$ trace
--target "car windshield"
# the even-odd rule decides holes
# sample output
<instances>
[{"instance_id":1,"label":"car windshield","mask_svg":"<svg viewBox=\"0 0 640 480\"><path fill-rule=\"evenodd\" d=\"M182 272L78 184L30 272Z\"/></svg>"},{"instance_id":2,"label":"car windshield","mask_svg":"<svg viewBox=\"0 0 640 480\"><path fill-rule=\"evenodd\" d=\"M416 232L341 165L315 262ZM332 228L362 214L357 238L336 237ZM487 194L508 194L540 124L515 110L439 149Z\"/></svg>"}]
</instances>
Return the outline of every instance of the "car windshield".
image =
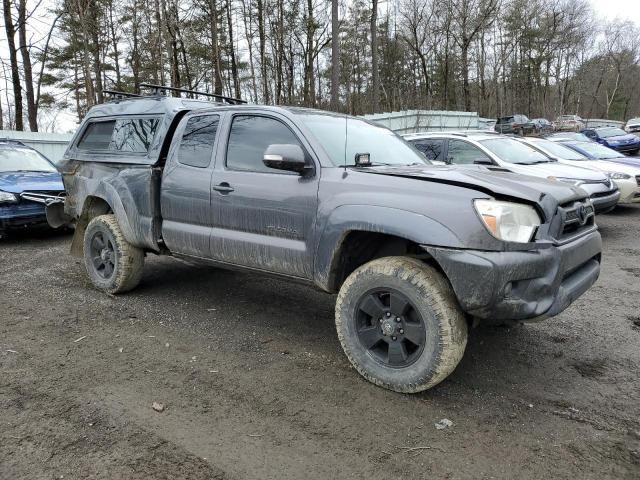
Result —
<instances>
[{"instance_id":1,"label":"car windshield","mask_svg":"<svg viewBox=\"0 0 640 480\"><path fill-rule=\"evenodd\" d=\"M325 150L333 164L337 166L355 166L355 158L357 154L369 154L371 164L375 166L379 165L402 166L431 164L420 152L400 137L387 128L373 125L365 121L348 117L341 117L316 113L300 113L296 112Z\"/></svg>"},{"instance_id":2,"label":"car windshield","mask_svg":"<svg viewBox=\"0 0 640 480\"><path fill-rule=\"evenodd\" d=\"M627 125L632 124L640 124L640 118L635 118L628 120Z\"/></svg>"},{"instance_id":3,"label":"car windshield","mask_svg":"<svg viewBox=\"0 0 640 480\"><path fill-rule=\"evenodd\" d=\"M533 139L531 141L534 146L538 146L550 154L559 159L566 160L578 160L576 161L588 160L588 158L580 153L570 148L558 143L542 139Z\"/></svg>"},{"instance_id":4,"label":"car windshield","mask_svg":"<svg viewBox=\"0 0 640 480\"><path fill-rule=\"evenodd\" d=\"M531 147L511 138L497 138L480 141L480 143L494 154L501 160L509 163L522 164L530 164L547 163L553 161L545 155Z\"/></svg>"},{"instance_id":5,"label":"car windshield","mask_svg":"<svg viewBox=\"0 0 640 480\"><path fill-rule=\"evenodd\" d=\"M579 143L575 143L574 145L584 151L589 155L597 159L607 159L620 158L621 154L613 150L593 142L581 142Z\"/></svg>"},{"instance_id":6,"label":"car windshield","mask_svg":"<svg viewBox=\"0 0 640 480\"><path fill-rule=\"evenodd\" d=\"M0 172L32 171L43 172L56 172L55 168L52 164L36 151L26 148L13 147L9 148L0 148Z\"/></svg>"},{"instance_id":7,"label":"car windshield","mask_svg":"<svg viewBox=\"0 0 640 480\"><path fill-rule=\"evenodd\" d=\"M608 128L604 128L598 129L596 130L597 134L602 138L606 138L626 135L626 132L619 128L613 127L606 127Z\"/></svg>"}]
</instances>

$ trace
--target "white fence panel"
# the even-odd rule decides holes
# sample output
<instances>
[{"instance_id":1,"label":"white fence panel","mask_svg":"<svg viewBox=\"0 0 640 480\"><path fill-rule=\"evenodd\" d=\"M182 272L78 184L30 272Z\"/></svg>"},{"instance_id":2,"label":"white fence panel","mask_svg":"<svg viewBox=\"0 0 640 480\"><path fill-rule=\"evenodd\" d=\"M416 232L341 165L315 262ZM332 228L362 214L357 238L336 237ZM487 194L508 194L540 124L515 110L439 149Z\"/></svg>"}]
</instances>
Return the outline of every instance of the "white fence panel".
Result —
<instances>
[{"instance_id":1,"label":"white fence panel","mask_svg":"<svg viewBox=\"0 0 640 480\"><path fill-rule=\"evenodd\" d=\"M400 134L431 131L474 130L481 127L480 120L477 113L473 112L439 111L417 110L408 110L406 111L390 112L386 113L365 115L361 118L383 125Z\"/></svg>"},{"instance_id":2,"label":"white fence panel","mask_svg":"<svg viewBox=\"0 0 640 480\"><path fill-rule=\"evenodd\" d=\"M72 137L72 134L57 134L37 132L24 132L8 130L0 130L0 139L12 139L17 140L33 148L55 163L57 163L63 156L68 144Z\"/></svg>"}]
</instances>

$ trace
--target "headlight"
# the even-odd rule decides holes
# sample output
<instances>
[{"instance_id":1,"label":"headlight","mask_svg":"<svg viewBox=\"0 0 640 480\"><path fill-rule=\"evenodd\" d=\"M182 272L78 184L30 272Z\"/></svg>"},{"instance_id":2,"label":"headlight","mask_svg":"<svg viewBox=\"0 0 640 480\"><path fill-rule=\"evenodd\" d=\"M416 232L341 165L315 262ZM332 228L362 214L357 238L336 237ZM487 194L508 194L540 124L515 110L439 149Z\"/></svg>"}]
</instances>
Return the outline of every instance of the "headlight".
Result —
<instances>
[{"instance_id":1,"label":"headlight","mask_svg":"<svg viewBox=\"0 0 640 480\"><path fill-rule=\"evenodd\" d=\"M627 174L616 172L608 172L607 175L610 179L615 180L627 180L632 178L632 176Z\"/></svg>"},{"instance_id":2,"label":"headlight","mask_svg":"<svg viewBox=\"0 0 640 480\"><path fill-rule=\"evenodd\" d=\"M537 228L541 223L541 219L534 208L528 205L509 202L480 199L476 199L474 203L475 208L488 231L495 237L504 241L525 243L531 241Z\"/></svg>"},{"instance_id":3,"label":"headlight","mask_svg":"<svg viewBox=\"0 0 640 480\"><path fill-rule=\"evenodd\" d=\"M553 181L557 181L570 184L575 186L579 186L585 183L582 180L569 178L559 177L550 176L546 178Z\"/></svg>"},{"instance_id":4,"label":"headlight","mask_svg":"<svg viewBox=\"0 0 640 480\"><path fill-rule=\"evenodd\" d=\"M15 195L11 193L0 191L0 203L17 203L18 199L19 198Z\"/></svg>"}]
</instances>

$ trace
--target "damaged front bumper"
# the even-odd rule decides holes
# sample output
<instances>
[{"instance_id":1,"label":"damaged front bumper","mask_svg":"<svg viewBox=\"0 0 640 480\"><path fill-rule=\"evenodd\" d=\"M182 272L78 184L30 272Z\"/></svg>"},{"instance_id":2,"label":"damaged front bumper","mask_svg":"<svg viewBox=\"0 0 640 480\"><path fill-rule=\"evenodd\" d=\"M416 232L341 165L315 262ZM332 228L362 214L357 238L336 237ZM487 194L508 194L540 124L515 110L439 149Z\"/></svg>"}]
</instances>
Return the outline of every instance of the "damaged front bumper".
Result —
<instances>
[{"instance_id":1,"label":"damaged front bumper","mask_svg":"<svg viewBox=\"0 0 640 480\"><path fill-rule=\"evenodd\" d=\"M497 321L541 320L559 314L591 287L599 276L602 244L600 234L595 230L569 243L530 251L511 251L499 252L491 251L459 250L428 246L422 246L440 265L452 285L461 308L467 313L488 322Z\"/></svg>"}]
</instances>

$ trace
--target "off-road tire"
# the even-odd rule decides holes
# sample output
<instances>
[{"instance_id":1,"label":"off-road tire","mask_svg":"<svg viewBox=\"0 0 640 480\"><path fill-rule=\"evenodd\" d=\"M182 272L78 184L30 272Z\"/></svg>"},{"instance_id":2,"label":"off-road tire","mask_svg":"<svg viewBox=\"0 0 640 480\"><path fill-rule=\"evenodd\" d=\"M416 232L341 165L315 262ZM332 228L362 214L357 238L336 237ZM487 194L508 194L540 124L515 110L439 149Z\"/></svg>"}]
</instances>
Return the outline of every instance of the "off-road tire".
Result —
<instances>
[{"instance_id":1,"label":"off-road tire","mask_svg":"<svg viewBox=\"0 0 640 480\"><path fill-rule=\"evenodd\" d=\"M114 214L108 214L94 217L87 226L84 237L84 258L86 270L91 281L96 288L110 294L123 293L131 290L137 286L142 278L144 262L144 253L142 249L133 246L126 241ZM115 255L112 275L108 278L103 278L94 266L91 254L91 243L94 239L96 232L100 232L104 237L110 239Z\"/></svg>"},{"instance_id":2,"label":"off-road tire","mask_svg":"<svg viewBox=\"0 0 640 480\"><path fill-rule=\"evenodd\" d=\"M339 292L336 304L335 318L338 337L346 355L354 367L364 378L381 387L401 393L416 393L433 387L450 375L463 357L468 337L468 325L455 297L451 285L437 270L421 261L408 257L386 257L374 260L358 268L346 279ZM389 288L401 293L410 301L423 318L426 328L426 335L424 348L415 362L403 368L396 368L382 364L374 358L358 339L356 316L359 303L372 289Z\"/></svg>"}]
</instances>

